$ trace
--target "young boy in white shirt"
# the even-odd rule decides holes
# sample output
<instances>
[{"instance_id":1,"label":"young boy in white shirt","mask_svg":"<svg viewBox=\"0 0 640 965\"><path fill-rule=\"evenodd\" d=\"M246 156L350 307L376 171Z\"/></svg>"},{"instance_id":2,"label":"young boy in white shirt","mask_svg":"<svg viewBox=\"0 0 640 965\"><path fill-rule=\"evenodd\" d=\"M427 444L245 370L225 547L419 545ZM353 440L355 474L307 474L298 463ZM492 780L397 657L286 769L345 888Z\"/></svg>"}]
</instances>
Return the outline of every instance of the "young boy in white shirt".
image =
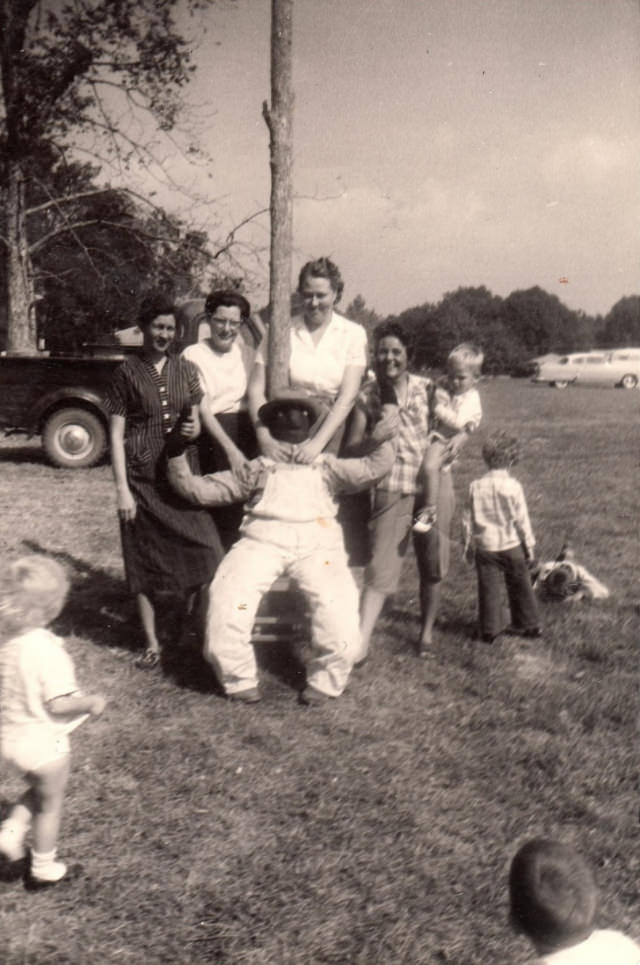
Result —
<instances>
[{"instance_id":1,"label":"young boy in white shirt","mask_svg":"<svg viewBox=\"0 0 640 965\"><path fill-rule=\"evenodd\" d=\"M512 860L509 877L510 918L513 929L528 938L536 950L539 965L640 965L640 947L630 938L618 931L593 928L598 906L597 890L591 870L583 858L571 847L553 840L541 838L528 841L518 851Z\"/></svg>"}]
</instances>

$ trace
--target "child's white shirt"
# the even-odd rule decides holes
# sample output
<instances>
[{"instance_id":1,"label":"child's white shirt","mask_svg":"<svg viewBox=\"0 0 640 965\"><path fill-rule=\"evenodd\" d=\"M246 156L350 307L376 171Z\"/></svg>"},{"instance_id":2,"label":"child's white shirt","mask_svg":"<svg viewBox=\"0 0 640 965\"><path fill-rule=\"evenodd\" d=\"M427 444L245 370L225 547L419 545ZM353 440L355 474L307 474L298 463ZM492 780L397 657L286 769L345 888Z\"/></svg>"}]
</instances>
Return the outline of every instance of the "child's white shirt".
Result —
<instances>
[{"instance_id":1,"label":"child's white shirt","mask_svg":"<svg viewBox=\"0 0 640 965\"><path fill-rule=\"evenodd\" d=\"M482 407L479 393L476 388L470 388L465 392L457 395L450 393L445 384L439 384L435 391L433 412L434 420L433 433L436 438L447 440L451 438L470 424L475 430L479 425L482 418Z\"/></svg>"},{"instance_id":2,"label":"child's white shirt","mask_svg":"<svg viewBox=\"0 0 640 965\"><path fill-rule=\"evenodd\" d=\"M627 936L614 930L595 930L587 939L574 945L538 958L539 965L640 965L640 946Z\"/></svg>"},{"instance_id":3,"label":"child's white shirt","mask_svg":"<svg viewBox=\"0 0 640 965\"><path fill-rule=\"evenodd\" d=\"M63 640L44 627L28 631L9 640L0 646L0 733L3 746L29 734L35 735L43 730L65 733L69 722L67 718L49 714L46 703L56 697L69 695L78 691L72 659L66 651Z\"/></svg>"}]
</instances>

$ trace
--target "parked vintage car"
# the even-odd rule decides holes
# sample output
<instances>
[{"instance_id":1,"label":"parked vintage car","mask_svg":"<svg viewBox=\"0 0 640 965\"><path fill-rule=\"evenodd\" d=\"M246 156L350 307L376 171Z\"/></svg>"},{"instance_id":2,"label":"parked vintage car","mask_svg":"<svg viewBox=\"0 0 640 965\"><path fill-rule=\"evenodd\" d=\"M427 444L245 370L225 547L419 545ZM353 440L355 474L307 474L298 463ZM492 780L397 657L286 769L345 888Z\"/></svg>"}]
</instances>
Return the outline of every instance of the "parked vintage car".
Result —
<instances>
[{"instance_id":1,"label":"parked vintage car","mask_svg":"<svg viewBox=\"0 0 640 965\"><path fill-rule=\"evenodd\" d=\"M620 349L573 353L540 361L532 381L545 383L562 390L571 384L608 386L629 389L637 387L640 383L640 348L622 348Z\"/></svg>"}]
</instances>

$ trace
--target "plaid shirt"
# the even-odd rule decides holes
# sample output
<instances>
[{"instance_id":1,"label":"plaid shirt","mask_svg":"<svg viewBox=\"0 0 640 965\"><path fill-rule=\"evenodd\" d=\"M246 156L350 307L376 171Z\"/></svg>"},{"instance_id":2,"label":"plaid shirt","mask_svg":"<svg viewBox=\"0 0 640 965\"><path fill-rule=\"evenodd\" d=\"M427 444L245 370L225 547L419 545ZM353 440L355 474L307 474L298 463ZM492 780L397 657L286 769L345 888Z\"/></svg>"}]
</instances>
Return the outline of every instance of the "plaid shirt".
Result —
<instances>
[{"instance_id":1,"label":"plaid shirt","mask_svg":"<svg viewBox=\"0 0 640 965\"><path fill-rule=\"evenodd\" d=\"M471 482L466 510L463 519L466 545L472 544L486 551L495 552L514 548L523 543L527 556L532 556L535 542L530 523L524 492L519 481L511 477L507 469L495 469L488 472L480 478Z\"/></svg>"},{"instance_id":2,"label":"plaid shirt","mask_svg":"<svg viewBox=\"0 0 640 965\"><path fill-rule=\"evenodd\" d=\"M418 491L417 479L427 445L429 426L429 395L431 388L430 380L418 375L408 374L408 389L406 405L399 407L399 428L395 461L390 471L378 484L376 488L387 491L411 495ZM363 387L356 403L367 415L367 426L370 431L380 418L381 410L379 387L377 381L373 380Z\"/></svg>"}]
</instances>

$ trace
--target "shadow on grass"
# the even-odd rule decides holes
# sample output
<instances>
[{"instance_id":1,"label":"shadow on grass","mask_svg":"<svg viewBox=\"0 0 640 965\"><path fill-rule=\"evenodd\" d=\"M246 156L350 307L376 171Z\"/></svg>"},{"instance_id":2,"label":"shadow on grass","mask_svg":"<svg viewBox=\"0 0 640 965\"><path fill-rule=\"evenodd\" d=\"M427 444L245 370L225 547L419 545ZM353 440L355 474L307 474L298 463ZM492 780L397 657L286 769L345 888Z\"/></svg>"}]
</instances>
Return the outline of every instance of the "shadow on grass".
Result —
<instances>
[{"instance_id":1,"label":"shadow on grass","mask_svg":"<svg viewBox=\"0 0 640 965\"><path fill-rule=\"evenodd\" d=\"M72 587L65 608L54 623L55 630L62 635L73 635L89 639L98 646L134 652L144 650L144 641L135 606L122 580L66 552L53 552L34 540L24 540L22 545L29 550L56 559L70 571ZM171 594L161 594L156 601L156 618L163 650L162 669L180 687L206 693L224 693L211 666L202 655L202 642L194 617L186 615L183 599ZM288 640L271 643L256 643L255 648L258 667L297 691L305 686L305 669Z\"/></svg>"},{"instance_id":2,"label":"shadow on grass","mask_svg":"<svg viewBox=\"0 0 640 965\"><path fill-rule=\"evenodd\" d=\"M163 671L179 687L203 693L213 694L225 698L225 693L212 667L204 657L198 636L191 633L186 646L166 646L163 651L162 664ZM304 666L297 656L291 644L286 642L262 643L254 643L256 658L260 673L266 673L276 678L287 687L297 692L304 688L306 678Z\"/></svg>"},{"instance_id":3,"label":"shadow on grass","mask_svg":"<svg viewBox=\"0 0 640 965\"><path fill-rule=\"evenodd\" d=\"M287 686L296 691L302 690L306 682L306 674L305 667L295 650L294 645L286 641L255 644L257 662L260 669L274 676Z\"/></svg>"},{"instance_id":4,"label":"shadow on grass","mask_svg":"<svg viewBox=\"0 0 640 965\"><path fill-rule=\"evenodd\" d=\"M419 635L420 617L418 609L412 610L405 609L400 606L391 606L383 611L383 619L392 623L394 636L405 644L409 642L414 643ZM475 637L477 629L477 620L451 611L443 607L435 622L436 631L445 631L465 637L471 638Z\"/></svg>"},{"instance_id":5,"label":"shadow on grass","mask_svg":"<svg viewBox=\"0 0 640 965\"><path fill-rule=\"evenodd\" d=\"M47 464L47 460L44 452L38 442L31 439L18 442L10 442L0 445L0 462L9 462L19 464L32 463L43 464ZM0 442L4 441L0 438Z\"/></svg>"},{"instance_id":6,"label":"shadow on grass","mask_svg":"<svg viewBox=\"0 0 640 965\"><path fill-rule=\"evenodd\" d=\"M133 604L122 581L101 568L97 568L66 552L54 552L34 540L23 540L22 545L30 551L44 555L56 560L67 568L71 581L71 590L64 609L53 625L61 635L75 635L89 638L99 646L125 649L133 651L142 647L141 633Z\"/></svg>"}]
</instances>

